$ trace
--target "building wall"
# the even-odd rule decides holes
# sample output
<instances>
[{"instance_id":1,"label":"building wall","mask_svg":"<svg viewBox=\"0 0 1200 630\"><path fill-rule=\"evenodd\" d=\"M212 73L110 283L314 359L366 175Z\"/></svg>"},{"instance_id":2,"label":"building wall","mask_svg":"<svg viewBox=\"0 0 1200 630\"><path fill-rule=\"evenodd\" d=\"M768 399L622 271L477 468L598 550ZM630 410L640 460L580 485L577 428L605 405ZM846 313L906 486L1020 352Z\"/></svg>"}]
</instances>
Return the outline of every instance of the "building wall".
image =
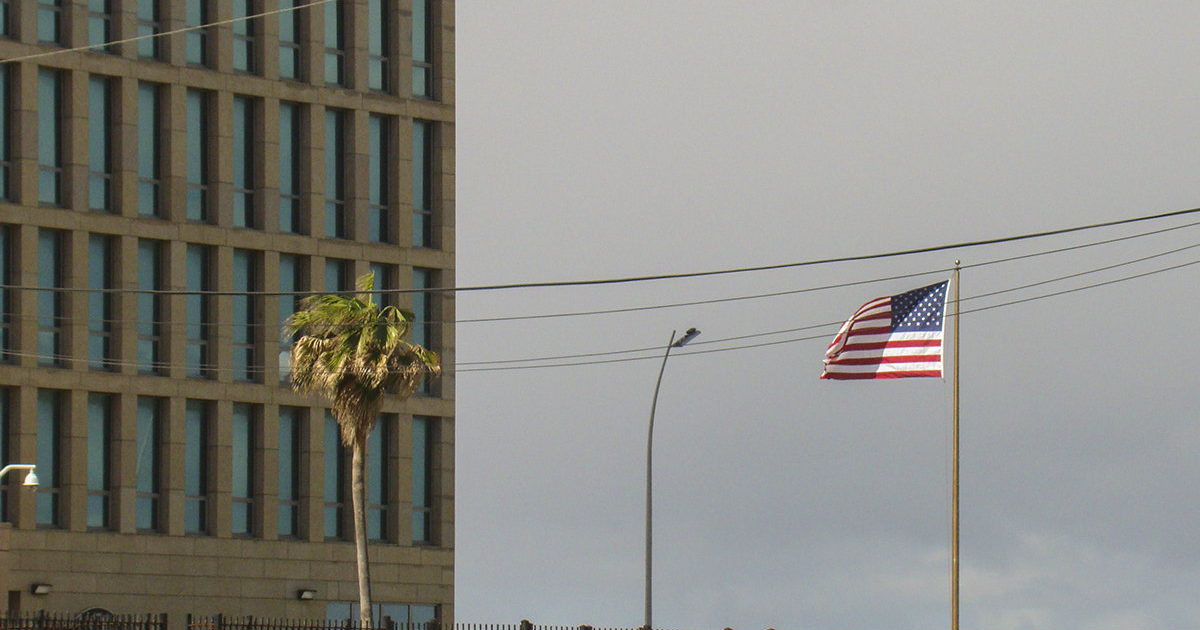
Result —
<instances>
[{"instance_id":1,"label":"building wall","mask_svg":"<svg viewBox=\"0 0 1200 630\"><path fill-rule=\"evenodd\" d=\"M159 59L146 58L138 41L111 45L111 52L62 50L87 45L107 22L107 42L136 36L148 29L137 0L110 0L107 13L90 12L88 0L0 0L0 58L5 90L0 233L4 245L0 382L4 463L37 463L41 489L22 488L20 472L5 479L0 584L23 609L82 610L324 617L327 603L357 600L352 532L344 521L342 539L326 537L326 409L318 399L297 395L280 377L287 348L278 330L287 306L278 292L295 279L297 291L328 291L328 261L344 261L345 283L373 269L386 272L395 304L429 311L419 329L446 366L454 362L453 293L411 293L414 278L428 278L431 287L454 287L454 0L377 0L386 19L377 19L374 0L340 0L341 50L328 54L325 4L299 8L295 48L282 47L280 15L255 18L248 32L231 23L204 29L207 54L202 65L189 62L189 34L162 35ZM454 476L454 381L447 375L409 401L386 400L380 473L386 517L371 552L375 602L437 606L440 619L453 620ZM280 538L280 409L298 409L296 531ZM203 532L191 532L193 460L189 459L189 400L209 404L204 460ZM414 422L429 423L430 535L414 543ZM158 216L141 213L148 191L144 122L146 86L153 86L160 106L154 129ZM145 446L138 436L141 405L157 398L161 455L152 472L154 491L145 492ZM326 233L327 152L340 159L345 229L336 237ZM160 242L158 297L139 291L140 242ZM191 217L196 138L203 136L207 219ZM188 26L190 0L161 0L156 29L163 33ZM109 441L95 451L88 402L106 394L111 410ZM242 475L250 496L240 497L238 434L233 427L239 409L248 409L251 440ZM94 236L108 236L108 284L97 292ZM93 78L107 78L109 122L97 125ZM242 2L209 0L206 24L232 19ZM189 113L189 92L205 91L206 132L200 135ZM327 145L326 110L342 111L344 130L338 150ZM207 250L201 323L192 252ZM300 117L290 144L280 123L281 104L296 104ZM155 324L158 374L147 374L147 334L138 324ZM59 115L46 118L47 71L56 72ZM49 452L44 434L49 399L56 400L58 436ZM428 18L428 48L414 54L414 16ZM328 85L323 69L333 56L343 59L343 85ZM299 80L280 78L281 56L297 50ZM60 265L55 291L46 291L48 260L38 252L54 251ZM47 167L48 128L48 119L59 129L58 162ZM108 137L108 168L96 166L97 127ZM249 1L250 14L287 8L284 0ZM382 231L372 228L377 187L385 190ZM289 155L295 157L295 188L288 191L280 167ZM97 179L108 181L107 209L93 208ZM58 178L58 201L46 201L43 183L52 171ZM299 205L293 230L280 216L288 197ZM108 479L98 491L93 468L102 451ZM243 141L236 117L249 104L250 136ZM92 347L107 335L110 350L103 360L91 359ZM417 125L432 131L427 147L413 146ZM53 13L60 24L57 42L43 40ZM414 96L413 76L430 74L429 88ZM375 116L386 121L383 144L372 137ZM234 67L250 41L251 71ZM381 67L386 89L373 89L371 69ZM248 290L239 273L242 260L252 260ZM34 582L53 585L49 595L31 595ZM250 379L245 379L242 350L252 352ZM195 372L199 346L207 352L202 375ZM298 601L298 589L316 590L314 601ZM156 524L138 522L151 502ZM149 323L144 299L160 300ZM424 196L427 213L413 211L414 202ZM58 465L36 460L54 450ZM289 263L298 262L297 274L283 277ZM381 48L372 27L384 24ZM349 520L348 480L342 519ZM53 251L45 248L50 233L58 234ZM428 161L427 177L413 171Z\"/></svg>"}]
</instances>

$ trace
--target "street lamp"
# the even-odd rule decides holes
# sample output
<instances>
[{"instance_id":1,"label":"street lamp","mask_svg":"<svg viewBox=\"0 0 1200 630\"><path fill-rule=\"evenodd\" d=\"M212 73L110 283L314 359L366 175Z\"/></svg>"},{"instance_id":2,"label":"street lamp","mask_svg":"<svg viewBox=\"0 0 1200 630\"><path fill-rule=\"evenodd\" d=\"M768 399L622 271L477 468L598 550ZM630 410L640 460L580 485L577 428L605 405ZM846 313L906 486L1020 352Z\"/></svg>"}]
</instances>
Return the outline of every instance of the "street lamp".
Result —
<instances>
[{"instance_id":1,"label":"street lamp","mask_svg":"<svg viewBox=\"0 0 1200 630\"><path fill-rule=\"evenodd\" d=\"M681 338L675 339L676 331L672 331L671 337L664 354L654 393L650 415L647 445L646 486L645 563L645 617L644 630L652 630L652 485L652 454L654 419L658 395L666 363L672 348L681 348L701 333L697 328L689 328Z\"/></svg>"},{"instance_id":2,"label":"street lamp","mask_svg":"<svg viewBox=\"0 0 1200 630\"><path fill-rule=\"evenodd\" d=\"M22 485L36 488L39 484L35 471L36 465L24 464L11 464L3 467L0 471L0 480L11 470L27 470L29 471Z\"/></svg>"}]
</instances>

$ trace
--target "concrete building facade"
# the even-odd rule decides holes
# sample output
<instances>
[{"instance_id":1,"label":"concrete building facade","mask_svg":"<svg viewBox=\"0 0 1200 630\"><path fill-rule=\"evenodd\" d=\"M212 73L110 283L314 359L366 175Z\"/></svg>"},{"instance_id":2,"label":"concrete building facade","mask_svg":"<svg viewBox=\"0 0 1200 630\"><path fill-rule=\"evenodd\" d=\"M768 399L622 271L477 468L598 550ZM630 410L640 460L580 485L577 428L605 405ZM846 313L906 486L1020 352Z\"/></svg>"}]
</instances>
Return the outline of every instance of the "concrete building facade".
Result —
<instances>
[{"instance_id":1,"label":"concrete building facade","mask_svg":"<svg viewBox=\"0 0 1200 630\"><path fill-rule=\"evenodd\" d=\"M454 274L454 0L0 0L0 455L5 463L36 463L39 488L22 487L23 471L5 477L0 492L0 584L10 609L295 617L356 617L357 594L347 456L324 402L294 393L287 381L290 340L279 329L305 292L352 291L356 277L374 271L379 299L415 311L414 340L438 351L444 366L454 362L453 295ZM402 621L453 620L454 478L454 387L446 375L408 401L388 400L371 440L368 497L373 596L380 612Z\"/></svg>"}]
</instances>

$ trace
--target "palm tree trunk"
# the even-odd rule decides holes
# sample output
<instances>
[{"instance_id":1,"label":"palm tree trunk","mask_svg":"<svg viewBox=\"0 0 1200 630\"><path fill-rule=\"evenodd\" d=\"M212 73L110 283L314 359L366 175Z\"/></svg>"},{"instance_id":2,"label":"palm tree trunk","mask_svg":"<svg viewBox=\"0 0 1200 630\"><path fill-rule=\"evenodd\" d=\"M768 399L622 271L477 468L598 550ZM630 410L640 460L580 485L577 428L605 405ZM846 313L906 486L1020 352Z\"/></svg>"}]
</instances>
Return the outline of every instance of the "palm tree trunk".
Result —
<instances>
[{"instance_id":1,"label":"palm tree trunk","mask_svg":"<svg viewBox=\"0 0 1200 630\"><path fill-rule=\"evenodd\" d=\"M373 628L366 518L366 499L365 495L366 475L365 459L366 455L366 435L354 441L352 459L352 496L358 577L360 598L360 619L363 628Z\"/></svg>"}]
</instances>

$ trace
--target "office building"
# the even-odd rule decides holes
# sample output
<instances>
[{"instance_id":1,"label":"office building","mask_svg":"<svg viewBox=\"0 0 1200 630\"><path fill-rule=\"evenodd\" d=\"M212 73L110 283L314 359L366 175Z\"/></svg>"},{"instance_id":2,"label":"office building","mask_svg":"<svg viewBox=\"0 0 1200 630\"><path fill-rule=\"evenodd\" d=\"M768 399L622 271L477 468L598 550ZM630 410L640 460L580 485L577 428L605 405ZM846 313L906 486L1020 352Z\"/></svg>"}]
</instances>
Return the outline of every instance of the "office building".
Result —
<instances>
[{"instance_id":1,"label":"office building","mask_svg":"<svg viewBox=\"0 0 1200 630\"><path fill-rule=\"evenodd\" d=\"M419 290L454 286L454 0L0 0L0 453L5 463L35 463L39 488L23 487L24 470L6 476L0 494L0 581L9 609L294 617L352 616L358 599L349 488L349 462L323 400L297 395L287 382L290 340L279 329L304 292L345 291L364 273L375 272L379 298L415 311L414 337L454 365L453 294ZM407 401L388 400L370 444L368 507L373 596L381 612L402 621L453 620L454 380L447 374Z\"/></svg>"}]
</instances>

